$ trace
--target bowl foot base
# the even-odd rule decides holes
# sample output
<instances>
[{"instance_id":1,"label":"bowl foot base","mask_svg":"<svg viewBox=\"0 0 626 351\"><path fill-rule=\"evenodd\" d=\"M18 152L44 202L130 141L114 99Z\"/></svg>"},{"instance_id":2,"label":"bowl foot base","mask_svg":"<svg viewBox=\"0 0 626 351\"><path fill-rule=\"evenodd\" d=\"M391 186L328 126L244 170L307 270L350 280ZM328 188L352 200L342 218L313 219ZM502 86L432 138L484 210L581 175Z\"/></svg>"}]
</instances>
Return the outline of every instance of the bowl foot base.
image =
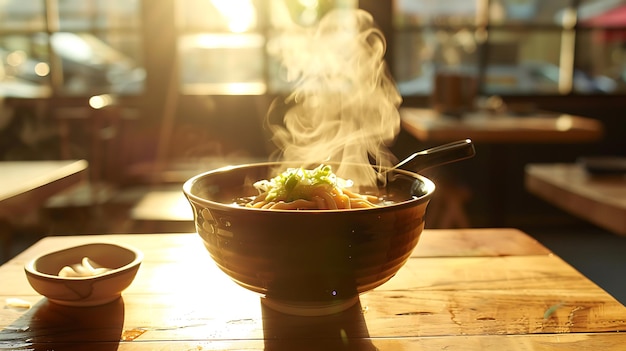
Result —
<instances>
[{"instance_id":1,"label":"bowl foot base","mask_svg":"<svg viewBox=\"0 0 626 351\"><path fill-rule=\"evenodd\" d=\"M261 298L261 302L267 307L273 310L286 314L300 316L323 316L341 312L347 310L359 301L359 296L355 296L350 298L330 303L309 303L297 304L291 301L287 301L263 297Z\"/></svg>"},{"instance_id":2,"label":"bowl foot base","mask_svg":"<svg viewBox=\"0 0 626 351\"><path fill-rule=\"evenodd\" d=\"M104 297L99 299L91 300L60 300L56 299L48 298L48 301L59 305L77 307L87 307L98 306L106 304L114 301L120 298L122 295L114 295L116 296Z\"/></svg>"}]
</instances>

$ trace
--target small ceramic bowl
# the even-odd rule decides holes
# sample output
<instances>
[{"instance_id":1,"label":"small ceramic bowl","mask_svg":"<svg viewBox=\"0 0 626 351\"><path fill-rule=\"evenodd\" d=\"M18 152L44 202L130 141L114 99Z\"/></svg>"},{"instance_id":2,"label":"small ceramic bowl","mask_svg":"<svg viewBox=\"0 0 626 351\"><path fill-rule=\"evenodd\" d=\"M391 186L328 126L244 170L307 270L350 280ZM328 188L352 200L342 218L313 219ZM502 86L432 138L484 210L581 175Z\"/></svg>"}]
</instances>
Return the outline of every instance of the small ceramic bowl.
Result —
<instances>
[{"instance_id":1,"label":"small ceramic bowl","mask_svg":"<svg viewBox=\"0 0 626 351\"><path fill-rule=\"evenodd\" d=\"M107 243L93 243L73 247L40 256L32 260L25 265L25 273L30 284L39 293L47 297L49 301L62 305L75 306L93 306L105 304L113 301L121 296L121 292L129 286L135 277L143 258L143 253L131 247ZM66 274L69 270L70 274Z\"/></svg>"}]
</instances>

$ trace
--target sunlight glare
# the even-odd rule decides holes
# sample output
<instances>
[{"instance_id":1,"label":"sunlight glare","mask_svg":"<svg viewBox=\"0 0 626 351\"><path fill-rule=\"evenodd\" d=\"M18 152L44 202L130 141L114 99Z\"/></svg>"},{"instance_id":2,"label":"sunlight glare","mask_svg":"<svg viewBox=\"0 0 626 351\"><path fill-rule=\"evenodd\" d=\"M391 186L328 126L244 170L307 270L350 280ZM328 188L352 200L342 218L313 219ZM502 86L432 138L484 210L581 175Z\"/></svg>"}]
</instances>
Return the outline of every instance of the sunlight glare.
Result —
<instances>
[{"instance_id":1,"label":"sunlight glare","mask_svg":"<svg viewBox=\"0 0 626 351\"><path fill-rule=\"evenodd\" d=\"M26 61L27 58L27 54L23 51L21 50L17 50L10 53L6 56L6 62L9 66L16 67L22 64Z\"/></svg>"},{"instance_id":2,"label":"sunlight glare","mask_svg":"<svg viewBox=\"0 0 626 351\"><path fill-rule=\"evenodd\" d=\"M47 76L50 72L50 68L48 64L44 62L40 62L35 65L35 69L34 69L36 74L41 77Z\"/></svg>"},{"instance_id":3,"label":"sunlight glare","mask_svg":"<svg viewBox=\"0 0 626 351\"><path fill-rule=\"evenodd\" d=\"M227 20L229 29L235 33L239 33L244 32L252 28L256 25L256 10L251 0L211 0L212 3L217 9L223 17Z\"/></svg>"},{"instance_id":4,"label":"sunlight glare","mask_svg":"<svg viewBox=\"0 0 626 351\"><path fill-rule=\"evenodd\" d=\"M113 97L107 94L102 94L104 95L98 95L90 97L89 102L90 107L94 109L100 109L112 103L113 99Z\"/></svg>"},{"instance_id":5,"label":"sunlight glare","mask_svg":"<svg viewBox=\"0 0 626 351\"><path fill-rule=\"evenodd\" d=\"M193 212L191 207L187 199L183 196L179 196L179 197L175 204L170 209L174 217L182 219L188 219L193 220Z\"/></svg>"},{"instance_id":6,"label":"sunlight glare","mask_svg":"<svg viewBox=\"0 0 626 351\"><path fill-rule=\"evenodd\" d=\"M556 129L560 131L565 131L569 130L573 128L573 121L572 116L567 114L562 114L564 115L559 116L556 121Z\"/></svg>"}]
</instances>

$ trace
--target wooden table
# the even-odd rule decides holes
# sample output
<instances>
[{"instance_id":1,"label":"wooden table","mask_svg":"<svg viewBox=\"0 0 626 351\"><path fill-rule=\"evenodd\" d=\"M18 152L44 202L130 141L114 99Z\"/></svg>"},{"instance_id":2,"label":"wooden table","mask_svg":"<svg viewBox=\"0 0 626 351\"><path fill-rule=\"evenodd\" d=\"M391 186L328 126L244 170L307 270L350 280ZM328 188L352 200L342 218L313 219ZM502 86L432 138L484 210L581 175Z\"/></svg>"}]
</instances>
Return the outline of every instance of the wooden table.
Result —
<instances>
[{"instance_id":1,"label":"wooden table","mask_svg":"<svg viewBox=\"0 0 626 351\"><path fill-rule=\"evenodd\" d=\"M432 109L412 108L401 108L400 112L402 125L405 130L419 140L433 142L446 142L471 138L474 142L495 143L556 143L587 142L596 141L602 138L604 132L602 123L595 119L572 115L542 112L527 116L517 116L501 114L490 114L486 112L477 112L469 113L460 118L442 115Z\"/></svg>"},{"instance_id":2,"label":"wooden table","mask_svg":"<svg viewBox=\"0 0 626 351\"><path fill-rule=\"evenodd\" d=\"M380 287L362 295L358 304L342 313L321 317L298 317L281 314L266 307L257 295L238 286L215 267L196 234L157 234L47 237L0 267L0 300L17 299L27 302L25 307L9 303L0 310L0 348L75 350L340 350L623 350L626 340L626 308L607 293L547 249L522 232L514 229L468 229L464 230L425 230L421 240L409 261L394 278ZM89 308L63 307L50 303L32 290L26 280L23 265L38 254L93 241L117 242L135 246L144 252L145 258L136 278L119 300L103 306Z\"/></svg>"},{"instance_id":3,"label":"wooden table","mask_svg":"<svg viewBox=\"0 0 626 351\"><path fill-rule=\"evenodd\" d=\"M525 169L525 186L528 191L560 208L617 234L626 235L626 177L622 175L590 175L580 164L555 163L557 164L528 164Z\"/></svg>"},{"instance_id":4,"label":"wooden table","mask_svg":"<svg viewBox=\"0 0 626 351\"><path fill-rule=\"evenodd\" d=\"M88 164L86 160L65 160L61 161L0 161L0 221L6 224L10 224L16 219L38 208L50 197L87 179L86 171ZM5 243L4 248L8 250L11 235L0 228L0 235Z\"/></svg>"},{"instance_id":5,"label":"wooden table","mask_svg":"<svg viewBox=\"0 0 626 351\"><path fill-rule=\"evenodd\" d=\"M153 232L157 230L163 231L190 232L195 232L193 211L182 190L182 185L175 190L154 190L147 193L131 208L130 217L133 221L135 228L140 232Z\"/></svg>"},{"instance_id":6,"label":"wooden table","mask_svg":"<svg viewBox=\"0 0 626 351\"><path fill-rule=\"evenodd\" d=\"M85 172L88 165L85 160L65 160L63 161L6 161L0 162L0 194L0 206L4 206L7 203L22 200L29 200L48 197L53 194L85 179Z\"/></svg>"},{"instance_id":7,"label":"wooden table","mask_svg":"<svg viewBox=\"0 0 626 351\"><path fill-rule=\"evenodd\" d=\"M135 220L144 221L178 221L193 222L193 211L182 190L182 186L177 190L151 191L141 198L139 202L131 209L131 218Z\"/></svg>"},{"instance_id":8,"label":"wooden table","mask_svg":"<svg viewBox=\"0 0 626 351\"><path fill-rule=\"evenodd\" d=\"M432 109L416 108L400 108L402 128L418 140L427 143L440 144L470 138L476 145L483 144L498 145L491 148L486 173L480 177L489 177L487 193L489 200L489 226L499 227L508 225L505 220L508 198L505 190L508 184L506 172L511 172L506 166L509 156L508 146L512 144L571 143L586 143L600 140L604 136L603 124L595 119L558 113L538 112L531 115L519 116L503 114L493 114L483 111L467 113L462 118L443 115ZM447 210L443 209L440 222L457 224L462 227L469 221L463 209L463 197L457 199L458 190L442 188L443 205ZM447 218L455 214L454 218Z\"/></svg>"}]
</instances>

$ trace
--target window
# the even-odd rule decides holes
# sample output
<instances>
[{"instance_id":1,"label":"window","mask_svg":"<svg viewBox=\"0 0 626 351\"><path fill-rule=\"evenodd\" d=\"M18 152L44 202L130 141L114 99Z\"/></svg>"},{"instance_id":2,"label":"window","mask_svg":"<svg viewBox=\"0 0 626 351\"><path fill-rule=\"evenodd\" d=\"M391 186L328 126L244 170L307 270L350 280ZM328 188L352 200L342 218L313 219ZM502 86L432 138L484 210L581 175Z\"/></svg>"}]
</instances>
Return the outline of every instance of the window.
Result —
<instances>
[{"instance_id":1,"label":"window","mask_svg":"<svg viewBox=\"0 0 626 351\"><path fill-rule=\"evenodd\" d=\"M483 94L508 94L513 95L626 94L626 0L393 0L389 3L376 0L23 0L0 0L0 96L40 97L45 96L86 96L104 93L135 95L145 92L146 68L153 55L175 52L179 93L192 95L213 94L255 95L285 91L290 87L280 63L268 51L268 47L292 25L311 25L332 8L367 5L378 8L373 14L379 23L390 24L390 65L403 96L426 96L431 94L436 74L451 72L475 76ZM159 20L144 23L145 5L159 9L164 21L175 22L175 29L166 28L174 37L165 50L153 50L161 44L144 42L143 33L158 33ZM159 75L162 62L150 64L149 75ZM163 85L167 78L155 79Z\"/></svg>"},{"instance_id":2,"label":"window","mask_svg":"<svg viewBox=\"0 0 626 351\"><path fill-rule=\"evenodd\" d=\"M576 39L576 49L574 53L575 91L579 93L595 92L610 93L618 92L622 93L626 92L626 1L587 1L581 1L578 17L579 23Z\"/></svg>"},{"instance_id":3,"label":"window","mask_svg":"<svg viewBox=\"0 0 626 351\"><path fill-rule=\"evenodd\" d=\"M179 58L178 65L181 75L180 83L182 92L186 94L233 94L250 95L263 94L266 88L265 81L265 73L266 60L264 52L265 38L263 34L262 9L259 1L229 1L185 0L176 2L178 12L177 25L180 34L177 41Z\"/></svg>"},{"instance_id":4,"label":"window","mask_svg":"<svg viewBox=\"0 0 626 351\"><path fill-rule=\"evenodd\" d=\"M145 76L141 63L141 49L139 0L7 0L0 3L0 95L24 97L69 96L86 96L103 93L132 94L141 93Z\"/></svg>"},{"instance_id":5,"label":"window","mask_svg":"<svg viewBox=\"0 0 626 351\"><path fill-rule=\"evenodd\" d=\"M401 93L406 96L428 95L432 92L436 75L448 72L475 76L480 84L479 90L485 94L518 95L615 94L626 94L626 0L550 0L395 0L392 15L395 48L393 68Z\"/></svg>"},{"instance_id":6,"label":"window","mask_svg":"<svg viewBox=\"0 0 626 351\"><path fill-rule=\"evenodd\" d=\"M329 10L340 7L356 7L356 0L314 1L290 0L181 0L176 2L177 11L178 43L178 65L181 76L180 83L182 93L187 94L257 95L284 91L290 87L281 69L281 64L268 50L268 46L293 25L307 26L315 23Z\"/></svg>"}]
</instances>

